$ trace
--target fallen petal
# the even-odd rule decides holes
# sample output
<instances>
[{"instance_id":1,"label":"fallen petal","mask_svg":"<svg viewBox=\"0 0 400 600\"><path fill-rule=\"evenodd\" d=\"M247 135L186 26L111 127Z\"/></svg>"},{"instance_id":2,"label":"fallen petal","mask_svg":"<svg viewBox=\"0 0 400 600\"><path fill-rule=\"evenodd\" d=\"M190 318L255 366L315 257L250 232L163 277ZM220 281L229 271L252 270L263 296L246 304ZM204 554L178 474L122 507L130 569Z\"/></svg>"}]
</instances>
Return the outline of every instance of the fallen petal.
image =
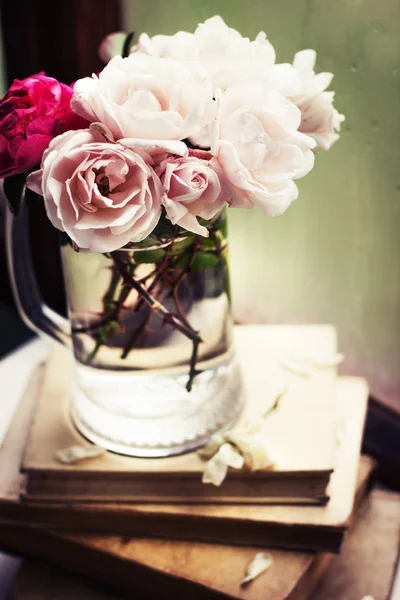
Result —
<instances>
[{"instance_id":1,"label":"fallen petal","mask_svg":"<svg viewBox=\"0 0 400 600\"><path fill-rule=\"evenodd\" d=\"M106 453L104 449L94 445L90 446L82 446L76 445L57 451L56 455L56 459L60 462L64 464L74 464L82 460L87 459L92 459L100 456Z\"/></svg>"},{"instance_id":2,"label":"fallen petal","mask_svg":"<svg viewBox=\"0 0 400 600\"><path fill-rule=\"evenodd\" d=\"M210 458L215 455L218 451L221 445L224 443L225 439L222 435L218 434L214 434L208 441L204 447L198 450L198 454L201 458L206 460Z\"/></svg>"},{"instance_id":3,"label":"fallen petal","mask_svg":"<svg viewBox=\"0 0 400 600\"><path fill-rule=\"evenodd\" d=\"M217 452L206 464L204 472L202 478L202 483L209 483L219 487L222 483L226 477L228 470L228 465L220 459Z\"/></svg>"},{"instance_id":4,"label":"fallen petal","mask_svg":"<svg viewBox=\"0 0 400 600\"><path fill-rule=\"evenodd\" d=\"M312 368L309 363L302 360L298 360L293 358L283 358L279 361L281 367L297 375L300 375L306 377L310 376L312 373Z\"/></svg>"},{"instance_id":5,"label":"fallen petal","mask_svg":"<svg viewBox=\"0 0 400 600\"><path fill-rule=\"evenodd\" d=\"M316 367L324 368L325 367L333 367L338 365L343 362L344 358L344 353L336 353L329 356L314 357L310 357L310 362Z\"/></svg>"},{"instance_id":6,"label":"fallen petal","mask_svg":"<svg viewBox=\"0 0 400 600\"><path fill-rule=\"evenodd\" d=\"M233 447L231 443L224 443L219 449L217 455L221 461L225 463L230 467L237 469L241 469L244 464L244 458L238 450Z\"/></svg>"},{"instance_id":7,"label":"fallen petal","mask_svg":"<svg viewBox=\"0 0 400 600\"><path fill-rule=\"evenodd\" d=\"M271 566L273 561L270 553L262 552L258 552L252 560L247 567L246 571L245 576L241 583L241 586L244 586L252 581L264 572Z\"/></svg>"}]
</instances>

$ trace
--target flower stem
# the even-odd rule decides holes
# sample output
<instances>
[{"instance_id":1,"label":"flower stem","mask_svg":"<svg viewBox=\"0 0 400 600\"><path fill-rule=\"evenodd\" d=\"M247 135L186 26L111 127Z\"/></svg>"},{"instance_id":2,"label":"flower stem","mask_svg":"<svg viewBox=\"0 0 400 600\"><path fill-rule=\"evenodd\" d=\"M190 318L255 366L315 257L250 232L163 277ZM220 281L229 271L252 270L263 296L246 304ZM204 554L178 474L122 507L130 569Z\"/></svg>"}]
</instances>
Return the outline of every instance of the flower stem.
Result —
<instances>
[{"instance_id":1,"label":"flower stem","mask_svg":"<svg viewBox=\"0 0 400 600\"><path fill-rule=\"evenodd\" d=\"M110 255L114 262L114 264L124 283L137 291L142 300L153 310L159 313L163 318L164 322L175 328L192 341L193 347L190 363L189 379L186 386L188 391L192 390L192 385L196 372L195 368L198 351L198 347L202 340L198 332L193 329L187 322L185 318L184 321L181 316L168 311L159 301L150 294L148 290L139 283L130 273L126 263L119 257L117 252L112 252Z\"/></svg>"},{"instance_id":2,"label":"flower stem","mask_svg":"<svg viewBox=\"0 0 400 600\"><path fill-rule=\"evenodd\" d=\"M169 311L157 300L137 281L130 275L125 263L114 253L111 253L114 262L125 283L126 283L136 290L146 303L154 310L160 313L163 317L164 321L177 329L187 337L193 341L201 342L202 341L198 333L184 324L177 315Z\"/></svg>"},{"instance_id":3,"label":"flower stem","mask_svg":"<svg viewBox=\"0 0 400 600\"><path fill-rule=\"evenodd\" d=\"M85 364L89 365L93 361L101 347L107 341L107 326L113 322L117 322L119 317L120 312L123 307L124 303L131 291L131 288L125 285L122 286L118 299L114 302L114 297L121 279L120 275L117 271L113 270L112 278L108 289L103 298L103 305L106 315L95 322L85 327L78 327L73 330L74 333L92 333L100 329L97 335L94 348L85 360Z\"/></svg>"},{"instance_id":4,"label":"flower stem","mask_svg":"<svg viewBox=\"0 0 400 600\"><path fill-rule=\"evenodd\" d=\"M144 331L151 318L152 312L151 308L147 307L146 313L142 322L138 327L134 329L126 345L125 346L121 355L121 359L126 359L136 342Z\"/></svg>"},{"instance_id":5,"label":"flower stem","mask_svg":"<svg viewBox=\"0 0 400 600\"><path fill-rule=\"evenodd\" d=\"M186 386L187 391L189 392L193 389L192 388L193 381L195 377L199 373L196 369L197 356L198 352L198 347L201 340L200 339L198 340L194 340L193 342L193 346L192 353L190 361L189 376Z\"/></svg>"}]
</instances>

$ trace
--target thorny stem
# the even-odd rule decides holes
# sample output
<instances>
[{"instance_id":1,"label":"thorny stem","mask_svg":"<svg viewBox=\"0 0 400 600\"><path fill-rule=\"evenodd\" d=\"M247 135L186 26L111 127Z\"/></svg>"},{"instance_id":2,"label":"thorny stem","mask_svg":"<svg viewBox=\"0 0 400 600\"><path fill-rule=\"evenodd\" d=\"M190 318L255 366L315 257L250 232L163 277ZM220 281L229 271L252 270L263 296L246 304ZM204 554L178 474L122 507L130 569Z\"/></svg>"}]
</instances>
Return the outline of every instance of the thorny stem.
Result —
<instances>
[{"instance_id":1,"label":"thorny stem","mask_svg":"<svg viewBox=\"0 0 400 600\"><path fill-rule=\"evenodd\" d=\"M155 269L152 273L156 275L153 280L148 289L150 293L154 288L160 279L163 275L164 271L168 264L168 261L171 250L176 237L176 233L174 233L172 240L167 249L166 253L162 262L158 269ZM144 300L141 296L135 307L135 312L137 312L143 307ZM143 279L138 282L141 283L145 280Z\"/></svg>"},{"instance_id":2,"label":"thorny stem","mask_svg":"<svg viewBox=\"0 0 400 600\"><path fill-rule=\"evenodd\" d=\"M201 341L200 339L198 340L193 341L193 346L192 353L190 361L189 376L186 386L187 391L190 392L192 388L193 381L195 377L199 373L196 369L197 356L198 352L198 346Z\"/></svg>"},{"instance_id":3,"label":"thorny stem","mask_svg":"<svg viewBox=\"0 0 400 600\"><path fill-rule=\"evenodd\" d=\"M137 281L130 274L124 262L113 252L111 255L118 270L125 283L129 285L138 292L138 293L150 307L160 313L163 317L164 321L172 325L193 341L201 341L201 339L197 332L188 328L187 326L183 324L179 317L169 311L157 300Z\"/></svg>"},{"instance_id":4,"label":"thorny stem","mask_svg":"<svg viewBox=\"0 0 400 600\"><path fill-rule=\"evenodd\" d=\"M145 316L142 322L138 327L134 329L126 345L125 346L121 355L121 359L125 359L128 355L137 340L144 331L150 320L152 313L151 307L147 307L147 311Z\"/></svg>"},{"instance_id":5,"label":"thorny stem","mask_svg":"<svg viewBox=\"0 0 400 600\"><path fill-rule=\"evenodd\" d=\"M72 328L72 333L91 333L99 329L111 321L115 321L118 317L120 311L125 301L129 295L131 291L129 287L123 287L120 293L118 300L114 302L111 297L107 297L108 293L104 296L103 301L104 305L108 302L112 302L116 305L112 310L103 317L95 322L85 326L81 327L80 326ZM118 274L118 280L120 277Z\"/></svg>"},{"instance_id":6,"label":"thorny stem","mask_svg":"<svg viewBox=\"0 0 400 600\"><path fill-rule=\"evenodd\" d=\"M97 337L96 342L94 347L90 353L87 357L85 361L85 364L90 365L91 362L95 357L100 348L104 342L104 337L103 332L100 332L98 336Z\"/></svg>"},{"instance_id":7,"label":"thorny stem","mask_svg":"<svg viewBox=\"0 0 400 600\"><path fill-rule=\"evenodd\" d=\"M178 314L181 319L186 325L186 326L194 331L187 319L181 306L179 298L179 287L182 281L187 274L184 270L183 270L176 279L172 286L173 290L172 293L174 301ZM192 262L196 248L196 244L194 244L191 253L190 263Z\"/></svg>"},{"instance_id":8,"label":"thorny stem","mask_svg":"<svg viewBox=\"0 0 400 600\"><path fill-rule=\"evenodd\" d=\"M160 270L155 276L153 280L147 290L150 293L154 289L161 278L162 276L162 271ZM135 312L139 312L141 309L145 301L143 297L140 295L138 300L133 310ZM138 283L141 284L143 280L139 280Z\"/></svg>"},{"instance_id":9,"label":"thorny stem","mask_svg":"<svg viewBox=\"0 0 400 600\"><path fill-rule=\"evenodd\" d=\"M173 296L175 305L179 316L184 324L193 331L194 331L184 314L184 312L181 306L178 295L179 290L179 286L182 280L185 275L184 271L177 279L174 285L173 290ZM189 377L186 388L189 393L192 388L192 384L195 376L201 372L196 370L196 364L198 351L198 347L199 343L194 343L191 357L190 362Z\"/></svg>"},{"instance_id":10,"label":"thorny stem","mask_svg":"<svg viewBox=\"0 0 400 600\"><path fill-rule=\"evenodd\" d=\"M192 341L193 345L193 349L190 362L189 378L186 387L189 392L192 388L193 380L196 374L195 366L198 352L198 347L202 340L199 333L182 321L181 317L169 311L155 298L150 294L148 290L132 277L125 262L123 262L116 252L112 252L110 255L114 262L116 268L122 278L124 283L136 290L143 300L148 304L151 309L159 313L163 318L164 322L172 326Z\"/></svg>"},{"instance_id":11,"label":"thorny stem","mask_svg":"<svg viewBox=\"0 0 400 600\"><path fill-rule=\"evenodd\" d=\"M114 270L109 288L103 298L103 305L105 310L108 310L111 303L115 305L105 316L97 321L97 322L85 327L79 327L73 329L74 333L94 332L100 328L99 332L96 339L95 345L91 352L86 359L85 363L90 364L96 356L101 347L107 338L106 332L104 331L103 327L109 323L116 322L124 303L131 291L130 287L123 285L117 301L114 301L114 296L121 278L119 274Z\"/></svg>"},{"instance_id":12,"label":"thorny stem","mask_svg":"<svg viewBox=\"0 0 400 600\"><path fill-rule=\"evenodd\" d=\"M126 345L125 346L121 355L121 359L127 358L135 343L138 339L141 334L146 328L150 320L152 313L152 309L147 306L147 310L144 318L142 322L132 333ZM149 294L155 287L162 274L159 272L154 278L148 289ZM143 303L142 297L139 297L138 301L133 309L132 308L133 312L138 312ZM140 284L143 280L139 280Z\"/></svg>"},{"instance_id":13,"label":"thorny stem","mask_svg":"<svg viewBox=\"0 0 400 600\"><path fill-rule=\"evenodd\" d=\"M174 286L173 293L173 297L177 312L178 315L181 320L186 326L194 331L195 331L192 327L184 314L184 312L180 303L179 297L178 294L179 288L179 284L178 286Z\"/></svg>"},{"instance_id":14,"label":"thorny stem","mask_svg":"<svg viewBox=\"0 0 400 600\"><path fill-rule=\"evenodd\" d=\"M85 363L90 364L103 344L106 344L109 338L118 327L119 316L126 300L133 289L139 294L134 305L128 309L134 313L142 312L141 322L130 333L129 337L122 350L121 359L125 359L137 342L142 333L148 328L153 312L161 315L164 324L168 324L190 339L193 345L190 361L189 376L186 387L191 392L194 378L201 372L196 370L199 345L202 341L198 331L193 328L187 318L179 294L181 282L192 268L192 264L198 250L209 251L209 247L202 249L201 240L195 238L190 246L184 246L183 251L176 254L174 243L178 234L177 228L171 236L163 259L155 265L153 270L140 278L135 278L135 266L130 263L130 257L121 257L118 251L105 254L113 261L111 282L103 298L104 312L97 321L86 326L79 326L74 328L74 333L87 333L95 334L95 344ZM210 230L210 237L214 243L213 253L222 259L224 247L218 231ZM162 303L167 295L173 298L175 311L168 310ZM117 290L120 286L119 297L114 300ZM179 274L174 277L177 268ZM164 282L158 287L160 281Z\"/></svg>"}]
</instances>

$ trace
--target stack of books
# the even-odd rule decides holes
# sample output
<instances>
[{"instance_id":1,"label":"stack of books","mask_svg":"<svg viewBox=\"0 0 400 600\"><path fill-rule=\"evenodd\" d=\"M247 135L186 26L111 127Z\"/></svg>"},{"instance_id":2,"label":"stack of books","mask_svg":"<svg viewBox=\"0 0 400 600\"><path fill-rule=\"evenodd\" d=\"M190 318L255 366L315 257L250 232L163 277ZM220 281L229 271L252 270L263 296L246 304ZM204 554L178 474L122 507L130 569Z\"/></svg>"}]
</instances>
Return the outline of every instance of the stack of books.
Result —
<instances>
[{"instance_id":1,"label":"stack of books","mask_svg":"<svg viewBox=\"0 0 400 600\"><path fill-rule=\"evenodd\" d=\"M50 361L35 374L20 405L0 451L0 547L47 561L113 586L119 591L132 594L141 591L149 597L238 598L300 599L309 597L334 552L339 552L344 537L368 491L374 462L360 454L368 391L364 379L337 376L334 358L337 352L336 332L332 326L237 326L236 343L244 377L248 400L243 420L260 418L271 406L284 377L287 386L278 406L266 419L265 434L277 465L273 468L257 471L231 470L220 488L200 482L204 463L196 452L165 459L138 459L109 454L68 466L56 460L57 451L75 445L90 445L72 426L68 412L71 380L71 356L61 348L55 349ZM244 589L240 584L248 563L259 550L271 551L272 566Z\"/></svg>"}]
</instances>

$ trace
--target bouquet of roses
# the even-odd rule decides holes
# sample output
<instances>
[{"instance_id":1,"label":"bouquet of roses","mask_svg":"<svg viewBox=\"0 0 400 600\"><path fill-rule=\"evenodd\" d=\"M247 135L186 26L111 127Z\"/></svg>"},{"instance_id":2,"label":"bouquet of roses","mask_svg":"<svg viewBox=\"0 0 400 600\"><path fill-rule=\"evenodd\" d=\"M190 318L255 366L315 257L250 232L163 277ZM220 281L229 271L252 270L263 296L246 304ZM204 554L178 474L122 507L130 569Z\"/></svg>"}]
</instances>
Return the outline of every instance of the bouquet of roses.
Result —
<instances>
[{"instance_id":1,"label":"bouquet of roses","mask_svg":"<svg viewBox=\"0 0 400 600\"><path fill-rule=\"evenodd\" d=\"M296 55L293 64L276 64L274 48L261 31L253 42L226 26L221 17L216 16L199 25L194 34L179 32L172 36L142 34L127 56L112 56L115 45L124 46L125 34L112 34L101 44L101 55L110 61L100 73L78 81L70 87L42 73L14 82L0 104L0 176L7 178L16 174L26 174L26 186L43 197L49 219L56 228L64 231L79 249L100 252L109 252L146 238L154 231L161 217L190 232L208 237L207 224L224 206L250 208L257 205L268 215L281 215L298 195L295 180L307 174L313 167L315 146L329 148L337 138L342 116L332 107L333 92L326 91L333 74L314 72L315 52L307 49Z\"/></svg>"},{"instance_id":2,"label":"bouquet of roses","mask_svg":"<svg viewBox=\"0 0 400 600\"><path fill-rule=\"evenodd\" d=\"M313 169L315 147L329 148L337 138L343 116L333 108L333 92L327 90L333 74L314 72L315 52L307 49L295 55L293 64L276 64L274 48L261 31L253 42L227 26L219 15L198 26L194 34L181 31L172 36L142 34L131 48L131 35L116 33L106 37L99 51L107 66L100 72L68 86L42 73L14 82L0 103L0 177L5 178L4 191L16 210L15 182L26 187L25 195L34 203L42 198L50 221L76 250L105 254L112 262L112 280L103 300L104 309L95 322L79 330L94 336L94 346L85 362L93 361L99 348L120 332L128 295L133 289L139 296L133 310L136 314L145 306L142 322L125 343L121 358L126 357L156 311L164 323L175 328L193 341L190 387L200 338L187 319L179 301L180 287L189 273L214 268L227 271L225 233L226 226L225 207L251 208L258 205L266 215L281 215L299 195L295 181ZM173 297L175 310L166 309L163 300ZM145 273L137 267L145 262L149 266ZM228 277L224 290L229 298Z\"/></svg>"}]
</instances>

